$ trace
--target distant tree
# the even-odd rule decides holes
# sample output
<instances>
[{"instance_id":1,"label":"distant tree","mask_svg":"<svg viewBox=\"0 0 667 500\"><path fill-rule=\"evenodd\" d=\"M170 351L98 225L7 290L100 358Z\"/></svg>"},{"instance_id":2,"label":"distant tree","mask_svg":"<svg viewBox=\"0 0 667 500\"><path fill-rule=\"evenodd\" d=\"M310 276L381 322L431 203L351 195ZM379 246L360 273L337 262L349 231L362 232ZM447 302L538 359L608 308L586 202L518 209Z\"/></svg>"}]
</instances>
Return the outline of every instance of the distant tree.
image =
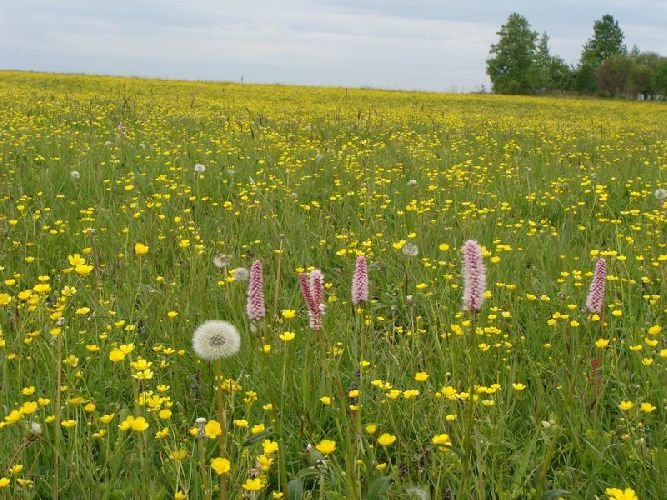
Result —
<instances>
[{"instance_id":1,"label":"distant tree","mask_svg":"<svg viewBox=\"0 0 667 500\"><path fill-rule=\"evenodd\" d=\"M551 54L548 43L549 39L548 34L544 33L537 38L535 54L534 60L530 70L530 79L532 88L538 93L552 93L555 91L565 91L570 89L572 82L572 73L569 67L562 58Z\"/></svg>"},{"instance_id":2,"label":"distant tree","mask_svg":"<svg viewBox=\"0 0 667 500\"><path fill-rule=\"evenodd\" d=\"M634 96L639 94L646 98L657 94L657 90L653 84L653 76L662 60L665 59L658 54L653 52L642 52L633 49L630 54L630 58L632 62L632 66L629 78L629 93Z\"/></svg>"},{"instance_id":3,"label":"distant tree","mask_svg":"<svg viewBox=\"0 0 667 500\"><path fill-rule=\"evenodd\" d=\"M656 66L655 70L651 77L651 85L653 89L655 94L664 97L662 98L667 98L667 58L662 57Z\"/></svg>"},{"instance_id":4,"label":"distant tree","mask_svg":"<svg viewBox=\"0 0 667 500\"><path fill-rule=\"evenodd\" d=\"M587 41L583 48L577 73L576 84L577 90L584 93L594 93L597 89L597 81L596 74L597 70L603 62L611 56L622 55L626 54L626 48L623 43L624 39L624 35L618 23L613 16L607 14L593 24L593 37Z\"/></svg>"},{"instance_id":5,"label":"distant tree","mask_svg":"<svg viewBox=\"0 0 667 500\"><path fill-rule=\"evenodd\" d=\"M629 94L630 78L633 65L632 59L626 55L614 55L605 59L603 63L596 69L596 79L598 90L606 96L614 97Z\"/></svg>"},{"instance_id":6,"label":"distant tree","mask_svg":"<svg viewBox=\"0 0 667 500\"><path fill-rule=\"evenodd\" d=\"M531 69L536 53L536 47L537 33L533 31L526 18L516 13L512 13L506 22L497 33L499 37L498 43L491 45L490 56L487 60L487 73L491 80L494 92L504 94L520 94L531 93L534 88L531 82L533 75Z\"/></svg>"}]
</instances>

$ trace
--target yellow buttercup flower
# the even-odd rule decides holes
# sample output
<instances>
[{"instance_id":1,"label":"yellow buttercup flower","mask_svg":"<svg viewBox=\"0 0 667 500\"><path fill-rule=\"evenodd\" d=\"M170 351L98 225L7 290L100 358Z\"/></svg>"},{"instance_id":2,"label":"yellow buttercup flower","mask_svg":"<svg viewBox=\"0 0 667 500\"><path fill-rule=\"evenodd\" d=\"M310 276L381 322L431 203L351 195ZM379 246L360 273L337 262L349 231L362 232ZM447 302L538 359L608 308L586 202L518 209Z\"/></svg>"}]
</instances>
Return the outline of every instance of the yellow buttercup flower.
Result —
<instances>
[{"instance_id":1,"label":"yellow buttercup flower","mask_svg":"<svg viewBox=\"0 0 667 500\"><path fill-rule=\"evenodd\" d=\"M316 449L323 455L328 455L333 453L336 449L336 441L326 439L321 441L316 445Z\"/></svg>"},{"instance_id":2,"label":"yellow buttercup flower","mask_svg":"<svg viewBox=\"0 0 667 500\"><path fill-rule=\"evenodd\" d=\"M231 468L231 464L229 460L225 458L218 457L211 461L211 467L217 475L228 474Z\"/></svg>"}]
</instances>

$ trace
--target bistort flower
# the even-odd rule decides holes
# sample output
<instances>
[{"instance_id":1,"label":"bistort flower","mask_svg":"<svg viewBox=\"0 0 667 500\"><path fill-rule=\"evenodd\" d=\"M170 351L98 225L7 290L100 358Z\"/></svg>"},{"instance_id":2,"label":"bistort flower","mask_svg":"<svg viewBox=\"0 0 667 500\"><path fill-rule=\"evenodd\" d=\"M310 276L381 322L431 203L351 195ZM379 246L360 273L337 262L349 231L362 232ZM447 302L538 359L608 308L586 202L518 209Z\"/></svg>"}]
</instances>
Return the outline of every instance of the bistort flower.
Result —
<instances>
[{"instance_id":1,"label":"bistort flower","mask_svg":"<svg viewBox=\"0 0 667 500\"><path fill-rule=\"evenodd\" d=\"M258 321L263 319L265 315L265 304L263 290L263 283L262 266L261 261L255 260L251 266L250 270L247 294L247 301L246 310L249 320Z\"/></svg>"},{"instance_id":2,"label":"bistort flower","mask_svg":"<svg viewBox=\"0 0 667 500\"><path fill-rule=\"evenodd\" d=\"M358 255L356 259L355 271L353 277L351 290L352 298L352 302L355 306L363 302L368 301L369 295L369 285L366 258L362 255Z\"/></svg>"},{"instance_id":3,"label":"bistort flower","mask_svg":"<svg viewBox=\"0 0 667 500\"><path fill-rule=\"evenodd\" d=\"M586 302L586 307L591 313L600 314L602 311L604 303L606 276L606 262L604 258L599 258L596 263L594 272Z\"/></svg>"},{"instance_id":4,"label":"bistort flower","mask_svg":"<svg viewBox=\"0 0 667 500\"><path fill-rule=\"evenodd\" d=\"M486 270L483 261L482 251L480 246L475 240L469 240L464 243L463 250L463 279L464 283L463 298L463 308L466 310L479 311L484 303L486 288Z\"/></svg>"}]
</instances>

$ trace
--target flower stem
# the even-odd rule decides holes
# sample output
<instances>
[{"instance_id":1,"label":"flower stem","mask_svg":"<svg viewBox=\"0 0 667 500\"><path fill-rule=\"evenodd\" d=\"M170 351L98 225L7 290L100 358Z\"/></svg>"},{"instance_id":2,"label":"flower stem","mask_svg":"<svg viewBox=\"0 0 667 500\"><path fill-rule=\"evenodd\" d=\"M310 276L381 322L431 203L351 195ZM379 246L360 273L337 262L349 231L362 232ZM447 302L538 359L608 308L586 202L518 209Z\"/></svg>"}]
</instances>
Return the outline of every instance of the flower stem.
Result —
<instances>
[{"instance_id":1,"label":"flower stem","mask_svg":"<svg viewBox=\"0 0 667 500\"><path fill-rule=\"evenodd\" d=\"M226 458L225 441L226 436L225 415L224 403L222 385L222 373L221 360L216 360L214 364L214 383L216 391L218 418L222 431L219 437L219 449L221 458ZM226 500L227 494L226 474L220 474L219 478L220 494L220 500Z\"/></svg>"},{"instance_id":2,"label":"flower stem","mask_svg":"<svg viewBox=\"0 0 667 500\"><path fill-rule=\"evenodd\" d=\"M56 383L55 406L55 427L54 431L55 441L54 446L55 450L54 463L54 476L53 499L58 500L59 496L59 476L60 454L61 428L61 393L62 371L62 332L60 332L56 339Z\"/></svg>"}]
</instances>

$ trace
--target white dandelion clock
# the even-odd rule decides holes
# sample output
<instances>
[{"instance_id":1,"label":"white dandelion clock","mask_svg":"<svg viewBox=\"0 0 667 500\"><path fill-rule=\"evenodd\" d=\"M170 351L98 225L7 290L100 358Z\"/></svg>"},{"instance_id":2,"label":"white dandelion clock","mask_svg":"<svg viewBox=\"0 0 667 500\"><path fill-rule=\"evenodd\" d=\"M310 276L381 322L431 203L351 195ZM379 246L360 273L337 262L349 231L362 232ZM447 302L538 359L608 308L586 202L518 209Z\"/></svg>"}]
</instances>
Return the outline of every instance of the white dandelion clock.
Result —
<instances>
[{"instance_id":1,"label":"white dandelion clock","mask_svg":"<svg viewBox=\"0 0 667 500\"><path fill-rule=\"evenodd\" d=\"M237 329L230 322L219 320L209 320L200 325L195 331L193 335L192 342L193 348L198 357L207 361L212 361L233 356L239 351L241 342L240 336Z\"/></svg>"},{"instance_id":2,"label":"white dandelion clock","mask_svg":"<svg viewBox=\"0 0 667 500\"><path fill-rule=\"evenodd\" d=\"M197 173L204 173L206 169L204 165L199 163L194 165L194 171Z\"/></svg>"}]
</instances>

